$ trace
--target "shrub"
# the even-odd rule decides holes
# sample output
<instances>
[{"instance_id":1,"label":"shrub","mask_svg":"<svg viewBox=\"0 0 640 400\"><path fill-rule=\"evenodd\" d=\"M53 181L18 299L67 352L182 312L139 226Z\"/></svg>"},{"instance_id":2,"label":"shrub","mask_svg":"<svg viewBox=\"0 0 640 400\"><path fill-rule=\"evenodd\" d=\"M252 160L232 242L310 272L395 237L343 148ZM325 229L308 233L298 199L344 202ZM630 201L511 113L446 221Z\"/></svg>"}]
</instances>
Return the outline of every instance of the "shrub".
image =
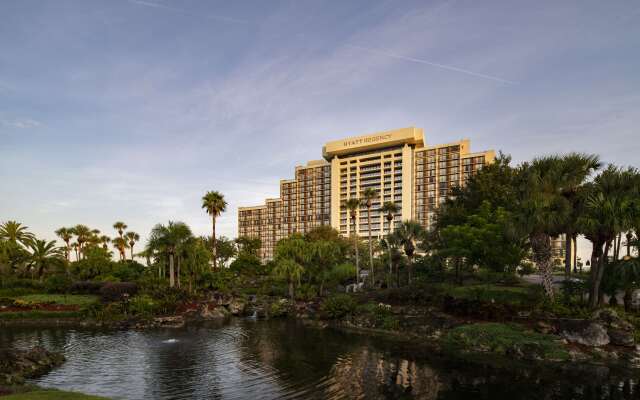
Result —
<instances>
[{"instance_id":1,"label":"shrub","mask_svg":"<svg viewBox=\"0 0 640 400\"><path fill-rule=\"evenodd\" d=\"M314 299L317 295L318 291L318 289L315 285L307 284L303 284L297 289L296 294L296 298L300 300L306 301L310 301Z\"/></svg>"},{"instance_id":2,"label":"shrub","mask_svg":"<svg viewBox=\"0 0 640 400\"><path fill-rule=\"evenodd\" d=\"M85 281L79 281L74 283L70 286L69 291L74 294L90 294L99 295L102 288L105 284L103 282Z\"/></svg>"},{"instance_id":3,"label":"shrub","mask_svg":"<svg viewBox=\"0 0 640 400\"><path fill-rule=\"evenodd\" d=\"M322 304L321 309L324 315L329 318L334 319L342 318L348 315L353 313L356 309L357 304L354 299L350 296L346 294L337 294L327 298Z\"/></svg>"},{"instance_id":4,"label":"shrub","mask_svg":"<svg viewBox=\"0 0 640 400\"><path fill-rule=\"evenodd\" d=\"M135 283L127 282L121 282L119 283L106 283L100 290L100 294L103 300L109 302L115 301L119 301L123 299L125 294L129 296L133 296L137 293L138 289L137 285Z\"/></svg>"},{"instance_id":5,"label":"shrub","mask_svg":"<svg viewBox=\"0 0 640 400\"><path fill-rule=\"evenodd\" d=\"M180 305L189 299L189 295L187 291L183 289L175 287L163 287L155 289L151 293L151 297L155 302L157 307L156 311L162 313L166 314L174 312L177 308Z\"/></svg>"},{"instance_id":6,"label":"shrub","mask_svg":"<svg viewBox=\"0 0 640 400\"><path fill-rule=\"evenodd\" d=\"M66 275L53 275L46 279L45 284L45 288L48 293L67 293L70 289L73 284L73 279Z\"/></svg>"},{"instance_id":7,"label":"shrub","mask_svg":"<svg viewBox=\"0 0 640 400\"><path fill-rule=\"evenodd\" d=\"M269 312L269 317L274 318L284 317L288 315L290 310L290 306L288 300L284 299L280 299L280 300L275 302L270 305Z\"/></svg>"},{"instance_id":8,"label":"shrub","mask_svg":"<svg viewBox=\"0 0 640 400\"><path fill-rule=\"evenodd\" d=\"M152 298L148 295L139 295L132 298L129 304L129 310L132 314L147 318L153 316L159 310L159 306L157 302Z\"/></svg>"}]
</instances>

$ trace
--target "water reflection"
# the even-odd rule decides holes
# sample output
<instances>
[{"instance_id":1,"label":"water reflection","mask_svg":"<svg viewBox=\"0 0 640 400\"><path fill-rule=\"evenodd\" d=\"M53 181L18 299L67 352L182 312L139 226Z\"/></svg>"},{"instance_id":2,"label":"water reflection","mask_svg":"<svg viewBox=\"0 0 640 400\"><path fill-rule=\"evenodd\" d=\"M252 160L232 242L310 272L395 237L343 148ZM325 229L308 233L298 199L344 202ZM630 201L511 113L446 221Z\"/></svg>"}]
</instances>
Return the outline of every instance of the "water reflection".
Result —
<instances>
[{"instance_id":1,"label":"water reflection","mask_svg":"<svg viewBox=\"0 0 640 400\"><path fill-rule=\"evenodd\" d=\"M39 329L7 328L0 329L0 346L29 347L37 343L53 350L65 351L68 362L36 382L41 385L124 399L451 399L640 399L640 387L633 371L612 371L607 368L581 367L570 365L562 369L539 369L514 364L508 369L461 362L437 356L424 349L368 337L327 330L310 329L294 322L238 320L228 324L215 323L184 328L141 332L130 331L110 332L56 328Z\"/></svg>"}]
</instances>

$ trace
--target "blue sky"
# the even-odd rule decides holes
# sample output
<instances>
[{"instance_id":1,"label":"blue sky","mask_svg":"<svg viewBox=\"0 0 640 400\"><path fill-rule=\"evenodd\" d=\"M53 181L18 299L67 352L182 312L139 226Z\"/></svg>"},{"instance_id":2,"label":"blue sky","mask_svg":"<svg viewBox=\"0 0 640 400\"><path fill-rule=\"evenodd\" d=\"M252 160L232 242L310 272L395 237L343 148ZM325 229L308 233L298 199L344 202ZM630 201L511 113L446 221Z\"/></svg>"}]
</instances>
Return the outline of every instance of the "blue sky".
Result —
<instances>
[{"instance_id":1,"label":"blue sky","mask_svg":"<svg viewBox=\"0 0 640 400\"><path fill-rule=\"evenodd\" d=\"M225 194L230 206L219 222L220 234L236 236L237 206L259 204L266 197L278 196L278 179L292 177L294 165L320 158L323 143L346 136L408 126L424 127L427 143L447 142L469 137L473 148L502 150L520 161L542 154L575 150L599 154L606 161L639 166L640 106L640 4L636 1L561 1L333 1L77 0L4 0L0 2L0 220L15 219L27 224L38 235L53 239L54 228L83 223L112 234L111 223L122 219L145 238L153 224L171 219L187 221L197 234L209 232L209 220L199 207L202 193L213 188Z\"/></svg>"}]
</instances>

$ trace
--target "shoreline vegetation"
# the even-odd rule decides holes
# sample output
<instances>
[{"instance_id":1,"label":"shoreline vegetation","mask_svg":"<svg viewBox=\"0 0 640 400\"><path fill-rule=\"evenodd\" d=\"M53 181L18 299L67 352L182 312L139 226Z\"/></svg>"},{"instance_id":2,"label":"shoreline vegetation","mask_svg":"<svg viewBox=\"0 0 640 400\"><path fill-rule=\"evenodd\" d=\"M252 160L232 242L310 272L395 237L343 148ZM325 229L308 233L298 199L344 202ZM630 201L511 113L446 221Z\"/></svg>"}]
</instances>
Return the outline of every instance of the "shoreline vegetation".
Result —
<instances>
[{"instance_id":1,"label":"shoreline vegetation","mask_svg":"<svg viewBox=\"0 0 640 400\"><path fill-rule=\"evenodd\" d=\"M344 203L345 220L353 224L378 208L387 224L383 237L344 237L327 225L281 239L274 250L274 259L263 263L259 257L262 245L259 239L216 237L216 220L228 207L221 192L207 192L202 200L203 216L211 222L211 236L196 236L185 222L171 221L153 227L144 246L138 243L142 237L120 221L113 224L113 237L81 224L56 230L60 242L39 240L20 222L7 221L0 224L0 326L47 324L124 329L177 328L196 321L221 320L232 317L294 318L316 327L374 332L429 347L446 355L508 364L518 362L637 368L640 364L640 316L633 295L640 287L640 263L638 256L640 221L640 173L633 168L603 167L596 156L572 153L561 156L541 157L514 167L504 154L471 177L463 188L454 188L438 209L428 231L416 221L396 221L398 210L396 203L376 204L381 194L370 190ZM568 256L564 263L553 257L552 240L563 233L570 245L580 234L592 243L593 253L585 265ZM526 283L523 278L534 273L542 284Z\"/></svg>"}]
</instances>

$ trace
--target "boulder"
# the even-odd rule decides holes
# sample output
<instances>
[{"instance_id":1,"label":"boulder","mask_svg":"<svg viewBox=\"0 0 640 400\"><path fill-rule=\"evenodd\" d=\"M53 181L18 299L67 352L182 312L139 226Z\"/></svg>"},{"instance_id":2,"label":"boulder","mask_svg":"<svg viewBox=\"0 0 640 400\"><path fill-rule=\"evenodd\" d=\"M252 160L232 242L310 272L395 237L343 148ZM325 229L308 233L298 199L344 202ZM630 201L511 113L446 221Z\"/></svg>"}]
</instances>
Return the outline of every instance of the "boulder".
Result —
<instances>
[{"instance_id":1,"label":"boulder","mask_svg":"<svg viewBox=\"0 0 640 400\"><path fill-rule=\"evenodd\" d=\"M610 344L614 345L626 347L635 347L635 340L633 332L620 329L608 329L607 332L610 339Z\"/></svg>"},{"instance_id":2,"label":"boulder","mask_svg":"<svg viewBox=\"0 0 640 400\"><path fill-rule=\"evenodd\" d=\"M0 385L22 384L26 378L34 378L47 373L55 367L63 363L65 359L63 355L59 353L50 352L41 347L35 347L29 350L4 350L0 351Z\"/></svg>"},{"instance_id":3,"label":"boulder","mask_svg":"<svg viewBox=\"0 0 640 400\"><path fill-rule=\"evenodd\" d=\"M228 316L228 312L225 307L220 306L220 307L210 304L206 303L202 305L199 311L199 318L206 320L212 320L223 319Z\"/></svg>"},{"instance_id":4,"label":"boulder","mask_svg":"<svg viewBox=\"0 0 640 400\"><path fill-rule=\"evenodd\" d=\"M595 312L592 318L593 320L604 327L607 331L607 333L610 338L610 343L613 345L628 347L632 347L635 345L634 330L633 325L619 316L614 309L602 309Z\"/></svg>"},{"instance_id":5,"label":"boulder","mask_svg":"<svg viewBox=\"0 0 640 400\"><path fill-rule=\"evenodd\" d=\"M235 316L244 315L247 305L245 301L241 299L234 298L229 302L228 307L230 313Z\"/></svg>"},{"instance_id":6,"label":"boulder","mask_svg":"<svg viewBox=\"0 0 640 400\"><path fill-rule=\"evenodd\" d=\"M566 323L561 329L561 335L570 342L592 347L596 347L605 346L611 342L606 329L599 323L587 321L576 321L572 323Z\"/></svg>"},{"instance_id":7,"label":"boulder","mask_svg":"<svg viewBox=\"0 0 640 400\"><path fill-rule=\"evenodd\" d=\"M185 326L185 321L184 317L180 316L170 316L168 317L160 317L154 318L154 324L159 327L178 328Z\"/></svg>"}]
</instances>

